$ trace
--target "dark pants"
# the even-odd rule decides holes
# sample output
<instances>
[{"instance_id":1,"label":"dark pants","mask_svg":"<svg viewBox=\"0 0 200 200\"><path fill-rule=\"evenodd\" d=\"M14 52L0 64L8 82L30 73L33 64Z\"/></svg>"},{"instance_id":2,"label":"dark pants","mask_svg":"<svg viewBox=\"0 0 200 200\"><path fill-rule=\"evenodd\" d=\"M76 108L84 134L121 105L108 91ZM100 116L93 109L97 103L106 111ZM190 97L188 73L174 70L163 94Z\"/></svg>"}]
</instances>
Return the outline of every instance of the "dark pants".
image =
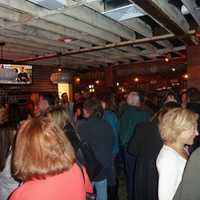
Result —
<instances>
[{"instance_id":1,"label":"dark pants","mask_svg":"<svg viewBox=\"0 0 200 200\"><path fill-rule=\"evenodd\" d=\"M118 185L116 184L117 185L109 186L108 187L108 200L118 200Z\"/></svg>"},{"instance_id":2,"label":"dark pants","mask_svg":"<svg viewBox=\"0 0 200 200\"><path fill-rule=\"evenodd\" d=\"M135 172L136 160L136 156L133 155L128 153L129 152L125 152L124 154L125 162L125 167L127 183L128 200L134 200L134 189Z\"/></svg>"}]
</instances>

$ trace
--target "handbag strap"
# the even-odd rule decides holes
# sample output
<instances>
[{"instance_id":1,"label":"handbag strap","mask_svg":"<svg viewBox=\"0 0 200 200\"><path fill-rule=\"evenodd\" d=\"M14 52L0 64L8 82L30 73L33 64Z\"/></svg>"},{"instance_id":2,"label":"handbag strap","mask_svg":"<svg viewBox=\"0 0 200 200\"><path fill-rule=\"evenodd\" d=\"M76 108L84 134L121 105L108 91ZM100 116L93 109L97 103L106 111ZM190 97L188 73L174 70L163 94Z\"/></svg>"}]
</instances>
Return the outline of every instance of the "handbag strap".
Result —
<instances>
[{"instance_id":1,"label":"handbag strap","mask_svg":"<svg viewBox=\"0 0 200 200\"><path fill-rule=\"evenodd\" d=\"M80 163L78 161L77 164L81 171L84 183L85 185L85 177L83 169Z\"/></svg>"}]
</instances>

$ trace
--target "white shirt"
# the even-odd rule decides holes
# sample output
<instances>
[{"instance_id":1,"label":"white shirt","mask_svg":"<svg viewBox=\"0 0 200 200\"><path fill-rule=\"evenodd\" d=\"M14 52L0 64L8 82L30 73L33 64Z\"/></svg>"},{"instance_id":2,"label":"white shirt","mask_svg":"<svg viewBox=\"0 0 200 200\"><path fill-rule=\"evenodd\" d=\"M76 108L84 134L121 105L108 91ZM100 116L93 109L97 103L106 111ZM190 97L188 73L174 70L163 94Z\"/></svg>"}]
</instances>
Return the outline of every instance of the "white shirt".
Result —
<instances>
[{"instance_id":1,"label":"white shirt","mask_svg":"<svg viewBox=\"0 0 200 200\"><path fill-rule=\"evenodd\" d=\"M0 200L7 200L9 195L10 195L12 191L13 192L14 188L15 190L19 184L18 182L17 182L12 178L10 169L11 167L11 155L10 153L7 159L5 167L1 173L0 171Z\"/></svg>"},{"instance_id":2,"label":"white shirt","mask_svg":"<svg viewBox=\"0 0 200 200\"><path fill-rule=\"evenodd\" d=\"M163 146L157 158L157 159L156 163L159 175L158 195L159 199L160 200L172 200L179 185L182 179L183 172L186 164L186 159L185 159L178 154L175 150L170 147L166 145L163 145Z\"/></svg>"}]
</instances>

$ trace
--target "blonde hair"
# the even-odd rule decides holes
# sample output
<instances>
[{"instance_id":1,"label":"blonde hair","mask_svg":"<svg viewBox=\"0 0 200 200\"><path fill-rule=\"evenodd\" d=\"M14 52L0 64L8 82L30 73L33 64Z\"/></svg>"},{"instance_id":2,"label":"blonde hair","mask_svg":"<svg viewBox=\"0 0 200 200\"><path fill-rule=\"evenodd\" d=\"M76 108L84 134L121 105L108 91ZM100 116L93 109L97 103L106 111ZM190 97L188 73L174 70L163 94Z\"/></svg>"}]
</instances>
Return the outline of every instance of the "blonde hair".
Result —
<instances>
[{"instance_id":1,"label":"blonde hair","mask_svg":"<svg viewBox=\"0 0 200 200\"><path fill-rule=\"evenodd\" d=\"M17 135L14 152L13 151L12 167L12 171L14 176L23 181L31 180L31 179L35 178L39 179L44 178L48 175L53 175L58 174L66 170L69 170L75 161L75 156L73 148L61 129L52 122L49 118L45 117L38 117L40 118L35 118L25 121L21 126Z\"/></svg>"},{"instance_id":2,"label":"blonde hair","mask_svg":"<svg viewBox=\"0 0 200 200\"><path fill-rule=\"evenodd\" d=\"M58 125L62 130L66 124L66 123L70 123L71 124L70 116L69 115L65 108L61 106L57 106L53 108L49 111L49 115L48 116L52 119L54 123Z\"/></svg>"},{"instance_id":3,"label":"blonde hair","mask_svg":"<svg viewBox=\"0 0 200 200\"><path fill-rule=\"evenodd\" d=\"M187 109L181 108L174 108L172 109L171 109L165 114L164 115L160 121L159 125L160 133L161 137L165 144L166 143L172 143L176 142L177 137L185 130L192 128L192 126L197 124L198 116L199 115Z\"/></svg>"}]
</instances>

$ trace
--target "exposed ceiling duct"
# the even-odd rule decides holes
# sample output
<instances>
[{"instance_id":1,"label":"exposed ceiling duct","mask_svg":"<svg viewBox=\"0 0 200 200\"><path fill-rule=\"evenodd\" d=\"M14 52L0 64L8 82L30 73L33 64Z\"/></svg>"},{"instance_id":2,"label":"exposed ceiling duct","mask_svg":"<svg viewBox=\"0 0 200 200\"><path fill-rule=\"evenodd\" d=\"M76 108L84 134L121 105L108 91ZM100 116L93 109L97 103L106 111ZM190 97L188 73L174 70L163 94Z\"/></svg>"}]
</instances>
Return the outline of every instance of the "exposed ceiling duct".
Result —
<instances>
[{"instance_id":1,"label":"exposed ceiling duct","mask_svg":"<svg viewBox=\"0 0 200 200\"><path fill-rule=\"evenodd\" d=\"M200 6L200 0L196 0L196 4L197 4L199 8Z\"/></svg>"},{"instance_id":2,"label":"exposed ceiling duct","mask_svg":"<svg viewBox=\"0 0 200 200\"><path fill-rule=\"evenodd\" d=\"M130 4L131 3L127 0L104 0L104 4L105 8L106 11L111 10L125 6Z\"/></svg>"},{"instance_id":3,"label":"exposed ceiling duct","mask_svg":"<svg viewBox=\"0 0 200 200\"><path fill-rule=\"evenodd\" d=\"M48 10L53 10L61 8L65 6L66 4L66 0L27 0L30 2L45 8L50 9Z\"/></svg>"},{"instance_id":4,"label":"exposed ceiling duct","mask_svg":"<svg viewBox=\"0 0 200 200\"><path fill-rule=\"evenodd\" d=\"M133 4L125 6L122 7L107 11L102 14L104 14L109 17L110 17L115 20L120 21L127 20L127 19L139 17L144 16L144 13L140 11L137 7L133 6L135 5Z\"/></svg>"}]
</instances>

